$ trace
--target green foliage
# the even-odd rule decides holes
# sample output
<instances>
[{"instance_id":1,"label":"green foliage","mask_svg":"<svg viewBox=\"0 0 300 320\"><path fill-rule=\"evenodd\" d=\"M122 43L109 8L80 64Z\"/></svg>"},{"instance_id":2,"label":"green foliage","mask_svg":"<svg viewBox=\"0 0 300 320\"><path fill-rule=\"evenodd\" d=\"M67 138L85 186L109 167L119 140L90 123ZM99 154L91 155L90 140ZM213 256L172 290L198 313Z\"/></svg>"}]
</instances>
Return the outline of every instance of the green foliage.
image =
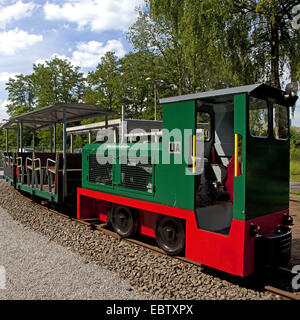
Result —
<instances>
[{"instance_id":1,"label":"green foliage","mask_svg":"<svg viewBox=\"0 0 300 320\"><path fill-rule=\"evenodd\" d=\"M251 97L250 101L249 112L249 129L250 133L252 136L261 137L267 137L268 135L268 105L266 101L265 100L253 98Z\"/></svg>"},{"instance_id":2,"label":"green foliage","mask_svg":"<svg viewBox=\"0 0 300 320\"><path fill-rule=\"evenodd\" d=\"M291 127L290 130L290 142L291 148L292 154L294 150L300 150L300 128L296 127ZM295 155L293 158L299 160L300 160L300 156L298 159Z\"/></svg>"},{"instance_id":3,"label":"green foliage","mask_svg":"<svg viewBox=\"0 0 300 320\"><path fill-rule=\"evenodd\" d=\"M121 99L122 103L126 108L126 114L128 118L143 118L148 106L149 106L149 102L145 98L151 95L153 91L149 87L146 81L151 69L153 58L151 54L142 51L140 52L127 54L124 58L119 61L121 65L119 70L122 75L122 81L120 81L120 87L122 95Z\"/></svg>"},{"instance_id":4,"label":"green foliage","mask_svg":"<svg viewBox=\"0 0 300 320\"><path fill-rule=\"evenodd\" d=\"M120 80L119 61L114 52L107 52L104 57L101 58L101 62L97 66L95 71L88 74L87 81L89 87L84 98L85 102L90 103L99 104L104 107L116 111L120 111L120 98L119 94L120 88Z\"/></svg>"},{"instance_id":5,"label":"green foliage","mask_svg":"<svg viewBox=\"0 0 300 320\"><path fill-rule=\"evenodd\" d=\"M20 74L14 79L10 78L6 85L6 89L8 92L8 100L11 102L7 106L7 113L12 117L20 115L27 112L32 111L35 102L34 93L34 88L33 79L32 75L26 76Z\"/></svg>"},{"instance_id":6,"label":"green foliage","mask_svg":"<svg viewBox=\"0 0 300 320\"><path fill-rule=\"evenodd\" d=\"M290 172L291 176L299 176L300 174L300 160L291 160L290 165ZM300 154L300 150L298 150L298 152L296 153L298 153L297 157L299 158Z\"/></svg>"},{"instance_id":7,"label":"green foliage","mask_svg":"<svg viewBox=\"0 0 300 320\"><path fill-rule=\"evenodd\" d=\"M6 85L8 93L8 100L11 102L6 106L9 116L14 117L45 106L82 102L86 89L86 84L83 76L78 67L74 67L71 63L66 60L62 60L55 57L52 61L47 61L43 64L33 65L33 73L26 76L22 74L16 76L16 79L10 79ZM49 148L50 140L50 130L45 130L37 132L36 139L36 144L44 148ZM24 146L32 146L32 141L33 133L29 130L24 128L23 136L24 140ZM62 129L58 125L57 134L57 142L58 148L62 148ZM9 137L9 146L16 146L16 133L10 130ZM0 143L3 145L3 134L2 132ZM4 135L4 148L5 146L5 133Z\"/></svg>"},{"instance_id":8,"label":"green foliage","mask_svg":"<svg viewBox=\"0 0 300 320\"><path fill-rule=\"evenodd\" d=\"M71 63L66 60L62 60L58 58L54 58L51 62L46 61L45 64L32 65L34 71L32 76L34 85L34 95L36 99L36 107L39 108L51 105L73 103L82 101L86 89L83 74L79 71L79 67L74 67Z\"/></svg>"},{"instance_id":9,"label":"green foliage","mask_svg":"<svg viewBox=\"0 0 300 320\"><path fill-rule=\"evenodd\" d=\"M288 64L291 69L293 78L299 76L299 31L293 30L291 26L291 9L300 2L296 0L283 1L271 0L185 0L181 1L171 0L148 0L152 17L155 21L163 17L171 23L180 43L188 64L192 87L198 86L202 89L216 88L266 81L280 88L280 77L284 70L283 66Z\"/></svg>"},{"instance_id":10,"label":"green foliage","mask_svg":"<svg viewBox=\"0 0 300 320\"><path fill-rule=\"evenodd\" d=\"M166 84L176 87L178 96L188 92L189 82L188 76L186 72L187 68L181 41L179 38L178 29L179 23L177 17L175 20L171 20L161 15L157 16L154 22L151 18L149 13L147 10L144 12L140 12L137 20L133 26L129 29L128 36L136 51L147 53L152 55L152 68L149 75L152 79L160 79L164 80Z\"/></svg>"},{"instance_id":11,"label":"green foliage","mask_svg":"<svg viewBox=\"0 0 300 320\"><path fill-rule=\"evenodd\" d=\"M290 153L290 157L291 159L290 164L290 168L291 180L296 181L299 179L295 176L300 176L300 128L295 127L291 127L290 130L290 147L291 145Z\"/></svg>"}]
</instances>

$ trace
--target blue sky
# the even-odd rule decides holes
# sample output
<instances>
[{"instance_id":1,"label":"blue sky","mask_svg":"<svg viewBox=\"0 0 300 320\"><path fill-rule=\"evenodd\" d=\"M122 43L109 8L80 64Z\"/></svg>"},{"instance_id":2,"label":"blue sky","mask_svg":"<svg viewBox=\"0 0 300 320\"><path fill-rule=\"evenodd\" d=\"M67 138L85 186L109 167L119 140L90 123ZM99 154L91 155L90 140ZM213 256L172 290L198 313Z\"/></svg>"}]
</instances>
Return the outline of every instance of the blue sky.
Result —
<instances>
[{"instance_id":1,"label":"blue sky","mask_svg":"<svg viewBox=\"0 0 300 320\"><path fill-rule=\"evenodd\" d=\"M64 1L52 0L45 1L15 0L0 0L0 121L8 118L4 107L7 102L7 94L5 90L5 84L8 78L20 73L27 74L32 73L32 64L51 59L55 56L68 59L75 65L79 66L84 73L94 69L106 51L115 51L120 58L132 49L126 39L126 32L129 26L133 24L137 16L136 8L144 5L144 0L68 0ZM297 108L292 123L300 127L300 100L298 100Z\"/></svg>"},{"instance_id":2,"label":"blue sky","mask_svg":"<svg viewBox=\"0 0 300 320\"><path fill-rule=\"evenodd\" d=\"M32 73L32 64L52 59L55 55L62 58L67 58L75 65L79 66L84 73L94 69L106 51L115 51L120 58L132 49L126 39L127 28L135 22L137 15L136 8L144 5L144 0L75 0L59 1L51 0L47 1L11 0L0 0L0 120L7 118L4 106L7 102L7 94L5 90L5 83L9 78L19 73L28 74Z\"/></svg>"}]
</instances>

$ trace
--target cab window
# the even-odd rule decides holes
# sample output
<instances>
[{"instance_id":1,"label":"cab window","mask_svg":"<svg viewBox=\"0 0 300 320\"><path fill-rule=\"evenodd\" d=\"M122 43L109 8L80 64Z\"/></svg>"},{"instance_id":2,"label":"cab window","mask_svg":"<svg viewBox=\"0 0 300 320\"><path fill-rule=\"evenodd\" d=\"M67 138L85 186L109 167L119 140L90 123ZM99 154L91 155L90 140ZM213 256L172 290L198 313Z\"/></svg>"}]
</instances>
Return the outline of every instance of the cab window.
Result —
<instances>
[{"instance_id":1,"label":"cab window","mask_svg":"<svg viewBox=\"0 0 300 320\"><path fill-rule=\"evenodd\" d=\"M269 116L268 105L267 101L263 99L259 99L254 97L250 97L249 102L249 129L251 136L256 137L267 137L268 135L268 120Z\"/></svg>"},{"instance_id":2,"label":"cab window","mask_svg":"<svg viewBox=\"0 0 300 320\"><path fill-rule=\"evenodd\" d=\"M274 104L273 107L273 131L275 139L282 140L284 140L288 139L289 135L289 108L286 107L278 104Z\"/></svg>"},{"instance_id":3,"label":"cab window","mask_svg":"<svg viewBox=\"0 0 300 320\"><path fill-rule=\"evenodd\" d=\"M205 112L198 112L197 115L197 133L202 134L203 134L204 138L204 141L209 141L211 138L211 116L209 113Z\"/></svg>"}]
</instances>

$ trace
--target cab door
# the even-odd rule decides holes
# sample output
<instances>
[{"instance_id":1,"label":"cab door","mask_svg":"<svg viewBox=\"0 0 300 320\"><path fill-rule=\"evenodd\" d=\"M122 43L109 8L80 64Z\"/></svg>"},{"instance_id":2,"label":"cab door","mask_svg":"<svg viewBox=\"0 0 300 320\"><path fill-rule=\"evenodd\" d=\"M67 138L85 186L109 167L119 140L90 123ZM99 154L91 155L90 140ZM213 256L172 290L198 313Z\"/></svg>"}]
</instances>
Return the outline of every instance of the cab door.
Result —
<instances>
[{"instance_id":1,"label":"cab door","mask_svg":"<svg viewBox=\"0 0 300 320\"><path fill-rule=\"evenodd\" d=\"M280 105L273 98L261 96L252 96L250 95L248 99L247 114L247 154L246 195L246 215L247 219L251 219L284 210L289 209L289 151L290 147L289 134L289 107Z\"/></svg>"}]
</instances>

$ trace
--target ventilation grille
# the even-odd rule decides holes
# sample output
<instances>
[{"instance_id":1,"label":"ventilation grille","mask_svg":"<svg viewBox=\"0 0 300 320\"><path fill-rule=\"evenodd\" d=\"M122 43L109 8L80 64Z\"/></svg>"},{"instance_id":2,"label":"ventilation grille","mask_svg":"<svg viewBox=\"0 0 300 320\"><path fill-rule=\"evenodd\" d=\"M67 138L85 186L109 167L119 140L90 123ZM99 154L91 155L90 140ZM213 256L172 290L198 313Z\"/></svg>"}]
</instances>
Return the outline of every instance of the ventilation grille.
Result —
<instances>
[{"instance_id":1,"label":"ventilation grille","mask_svg":"<svg viewBox=\"0 0 300 320\"><path fill-rule=\"evenodd\" d=\"M128 158L128 164L121 164L121 186L127 188L145 192L152 193L153 192L152 177L153 172L152 171L152 165L149 158L142 159L140 158ZM125 163L122 160L121 163Z\"/></svg>"},{"instance_id":2,"label":"ventilation grille","mask_svg":"<svg viewBox=\"0 0 300 320\"><path fill-rule=\"evenodd\" d=\"M89 181L94 183L98 183L106 185L112 185L112 158L111 156L107 157L102 157L94 155L89 155Z\"/></svg>"}]
</instances>

